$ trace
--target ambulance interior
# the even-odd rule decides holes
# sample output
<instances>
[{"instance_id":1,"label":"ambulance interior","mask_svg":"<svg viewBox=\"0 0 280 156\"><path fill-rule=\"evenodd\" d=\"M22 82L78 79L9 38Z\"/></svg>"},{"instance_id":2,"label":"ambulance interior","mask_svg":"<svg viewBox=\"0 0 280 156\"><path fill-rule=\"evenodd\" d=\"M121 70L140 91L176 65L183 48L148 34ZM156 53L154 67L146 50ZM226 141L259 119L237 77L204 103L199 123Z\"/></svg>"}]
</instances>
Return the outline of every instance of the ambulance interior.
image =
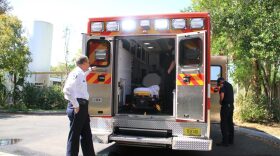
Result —
<instances>
[{"instance_id":1,"label":"ambulance interior","mask_svg":"<svg viewBox=\"0 0 280 156\"><path fill-rule=\"evenodd\" d=\"M127 37L117 37L115 56L115 73L117 82L115 83L117 90L117 101L118 105L117 110L117 114L131 114L154 115L172 115L174 106L173 93L175 90L175 78L176 66L170 67L173 62L175 66L175 53L174 49L175 43L175 36L131 36ZM168 73L168 68L172 69L170 73Z\"/></svg>"}]
</instances>

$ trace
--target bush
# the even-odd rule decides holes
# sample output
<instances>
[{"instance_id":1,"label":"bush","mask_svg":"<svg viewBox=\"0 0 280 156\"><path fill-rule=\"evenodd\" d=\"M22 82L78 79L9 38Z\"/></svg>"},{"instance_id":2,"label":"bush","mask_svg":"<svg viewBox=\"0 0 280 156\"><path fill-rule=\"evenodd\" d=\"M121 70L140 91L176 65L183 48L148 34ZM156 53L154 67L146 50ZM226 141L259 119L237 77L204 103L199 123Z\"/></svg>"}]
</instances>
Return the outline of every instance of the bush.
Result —
<instances>
[{"instance_id":1,"label":"bush","mask_svg":"<svg viewBox=\"0 0 280 156\"><path fill-rule=\"evenodd\" d=\"M8 104L3 107L10 112L15 112L20 111L27 112L28 110L28 109L24 103L20 102L19 103L13 104Z\"/></svg>"},{"instance_id":2,"label":"bush","mask_svg":"<svg viewBox=\"0 0 280 156\"><path fill-rule=\"evenodd\" d=\"M264 123L272 121L273 115L269 112L268 103L268 98L265 98L267 97L261 95L259 96L254 95L250 93L247 93L249 94L245 97L244 95L240 94L237 96L236 105L237 107L236 112L238 117L243 121L260 123Z\"/></svg>"},{"instance_id":3,"label":"bush","mask_svg":"<svg viewBox=\"0 0 280 156\"><path fill-rule=\"evenodd\" d=\"M62 109L66 108L67 101L64 98L64 93L63 95L61 87L57 85L53 85L53 86L48 87L45 89L44 96L44 102L43 109L45 106L45 109Z\"/></svg>"},{"instance_id":4,"label":"bush","mask_svg":"<svg viewBox=\"0 0 280 156\"><path fill-rule=\"evenodd\" d=\"M42 92L43 89L39 87L34 85L35 84L31 84L27 83L27 85L26 83L23 89L23 101L27 107L27 108L34 109L40 108L40 106L39 106L42 101L41 102L41 97L43 93L42 94L43 90Z\"/></svg>"},{"instance_id":5,"label":"bush","mask_svg":"<svg viewBox=\"0 0 280 156\"><path fill-rule=\"evenodd\" d=\"M27 84L24 86L23 93L23 101L27 107L27 108L34 109L52 110L53 109L62 109L66 108L67 101L64 98L61 87L56 85L55 85L48 87L39 87L32 84Z\"/></svg>"}]
</instances>

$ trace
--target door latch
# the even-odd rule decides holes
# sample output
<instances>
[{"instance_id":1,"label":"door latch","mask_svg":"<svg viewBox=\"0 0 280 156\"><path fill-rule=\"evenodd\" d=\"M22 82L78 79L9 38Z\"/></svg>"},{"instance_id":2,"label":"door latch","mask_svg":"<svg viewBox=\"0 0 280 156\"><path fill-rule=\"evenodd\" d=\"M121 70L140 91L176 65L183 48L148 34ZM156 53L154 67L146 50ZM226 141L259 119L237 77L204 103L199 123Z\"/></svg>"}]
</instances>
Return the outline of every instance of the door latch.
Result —
<instances>
[{"instance_id":1,"label":"door latch","mask_svg":"<svg viewBox=\"0 0 280 156\"><path fill-rule=\"evenodd\" d=\"M184 78L183 76L183 81L189 83L190 81L191 76L185 76Z\"/></svg>"},{"instance_id":2,"label":"door latch","mask_svg":"<svg viewBox=\"0 0 280 156\"><path fill-rule=\"evenodd\" d=\"M98 81L100 82L104 82L105 80L105 75L98 75Z\"/></svg>"}]
</instances>

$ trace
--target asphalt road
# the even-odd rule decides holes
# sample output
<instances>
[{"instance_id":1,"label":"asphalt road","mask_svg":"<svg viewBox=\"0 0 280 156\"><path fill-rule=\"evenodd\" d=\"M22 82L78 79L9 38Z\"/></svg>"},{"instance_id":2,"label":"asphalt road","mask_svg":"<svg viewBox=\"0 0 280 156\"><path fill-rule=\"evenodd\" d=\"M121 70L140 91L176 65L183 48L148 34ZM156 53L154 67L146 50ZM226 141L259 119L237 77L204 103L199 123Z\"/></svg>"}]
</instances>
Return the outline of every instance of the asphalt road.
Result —
<instances>
[{"instance_id":1,"label":"asphalt road","mask_svg":"<svg viewBox=\"0 0 280 156\"><path fill-rule=\"evenodd\" d=\"M3 114L0 114L0 156L5 155L8 153L16 155L33 156L65 156L66 142L69 128L68 126L69 122L65 115L27 115ZM154 156L152 155L159 156L184 156L188 155L193 156L214 156L218 155L255 156L278 156L280 152L280 144L278 139L268 135L264 135L260 132L249 131L239 127L235 126L235 144L228 147L217 147L214 143L221 141L221 136L218 124L212 124L211 136L214 141L213 149L209 152L191 151L173 151L169 149L156 149L148 148L126 147L118 146L112 143L104 145L102 144L94 144L95 152L100 156ZM278 140L278 143L267 139L268 138L262 136L267 136L277 141ZM14 140L9 142L9 139L21 139L19 140ZM9 145L4 144L14 143Z\"/></svg>"}]
</instances>

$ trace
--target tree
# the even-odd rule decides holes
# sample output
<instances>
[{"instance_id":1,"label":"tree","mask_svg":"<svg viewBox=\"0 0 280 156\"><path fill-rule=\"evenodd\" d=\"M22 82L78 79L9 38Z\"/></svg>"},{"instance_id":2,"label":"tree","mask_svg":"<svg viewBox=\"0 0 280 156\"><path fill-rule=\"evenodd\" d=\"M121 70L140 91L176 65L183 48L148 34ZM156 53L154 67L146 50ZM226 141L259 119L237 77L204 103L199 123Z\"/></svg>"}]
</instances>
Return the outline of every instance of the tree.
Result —
<instances>
[{"instance_id":1,"label":"tree","mask_svg":"<svg viewBox=\"0 0 280 156\"><path fill-rule=\"evenodd\" d=\"M245 87L247 93L248 91L253 92L257 99L260 94L268 97L267 105L270 107L275 99L280 99L277 95L277 85L280 81L280 25L278 24L280 21L280 0L222 0L224 1L216 0L193 0L194 10L199 11L206 11L210 12L212 23L212 51L221 54L226 54L231 58L235 66L235 70L233 74L233 78L236 83L244 87Z\"/></svg>"},{"instance_id":2,"label":"tree","mask_svg":"<svg viewBox=\"0 0 280 156\"><path fill-rule=\"evenodd\" d=\"M6 0L0 0L0 15L5 13L12 9L9 5L8 1Z\"/></svg>"},{"instance_id":3,"label":"tree","mask_svg":"<svg viewBox=\"0 0 280 156\"><path fill-rule=\"evenodd\" d=\"M23 32L21 23L16 17L3 14L0 17L0 67L1 73L8 73L11 75L13 84L13 103L16 103L18 90L18 86L22 84L23 84L23 80L27 73L28 67L28 65L31 61L30 53L28 48L27 45L27 39L21 35Z\"/></svg>"},{"instance_id":4,"label":"tree","mask_svg":"<svg viewBox=\"0 0 280 156\"><path fill-rule=\"evenodd\" d=\"M69 53L64 57L68 59L64 59L66 60L65 61L67 60L68 64L67 62L67 66L65 62L61 63L63 62L61 62L57 65L56 66L52 66L51 69L52 72L60 72L65 73L66 77L68 75L70 71L74 69L76 67L75 63L75 59L79 57L82 53L82 50L80 49L74 54L74 58L70 61L68 61ZM60 76L62 75L58 75L56 76Z\"/></svg>"},{"instance_id":5,"label":"tree","mask_svg":"<svg viewBox=\"0 0 280 156\"><path fill-rule=\"evenodd\" d=\"M74 54L74 58L70 61L68 60L69 54L68 52L66 56L66 52L65 55L65 62L60 62L58 65L54 66L51 67L51 71L53 72L57 72L61 73L59 74L54 75L57 77L61 77L65 80L67 77L70 71L74 69L76 66L75 62L78 57L82 54L82 50L80 49ZM61 84L64 84L64 81L62 81L63 83Z\"/></svg>"}]
</instances>

